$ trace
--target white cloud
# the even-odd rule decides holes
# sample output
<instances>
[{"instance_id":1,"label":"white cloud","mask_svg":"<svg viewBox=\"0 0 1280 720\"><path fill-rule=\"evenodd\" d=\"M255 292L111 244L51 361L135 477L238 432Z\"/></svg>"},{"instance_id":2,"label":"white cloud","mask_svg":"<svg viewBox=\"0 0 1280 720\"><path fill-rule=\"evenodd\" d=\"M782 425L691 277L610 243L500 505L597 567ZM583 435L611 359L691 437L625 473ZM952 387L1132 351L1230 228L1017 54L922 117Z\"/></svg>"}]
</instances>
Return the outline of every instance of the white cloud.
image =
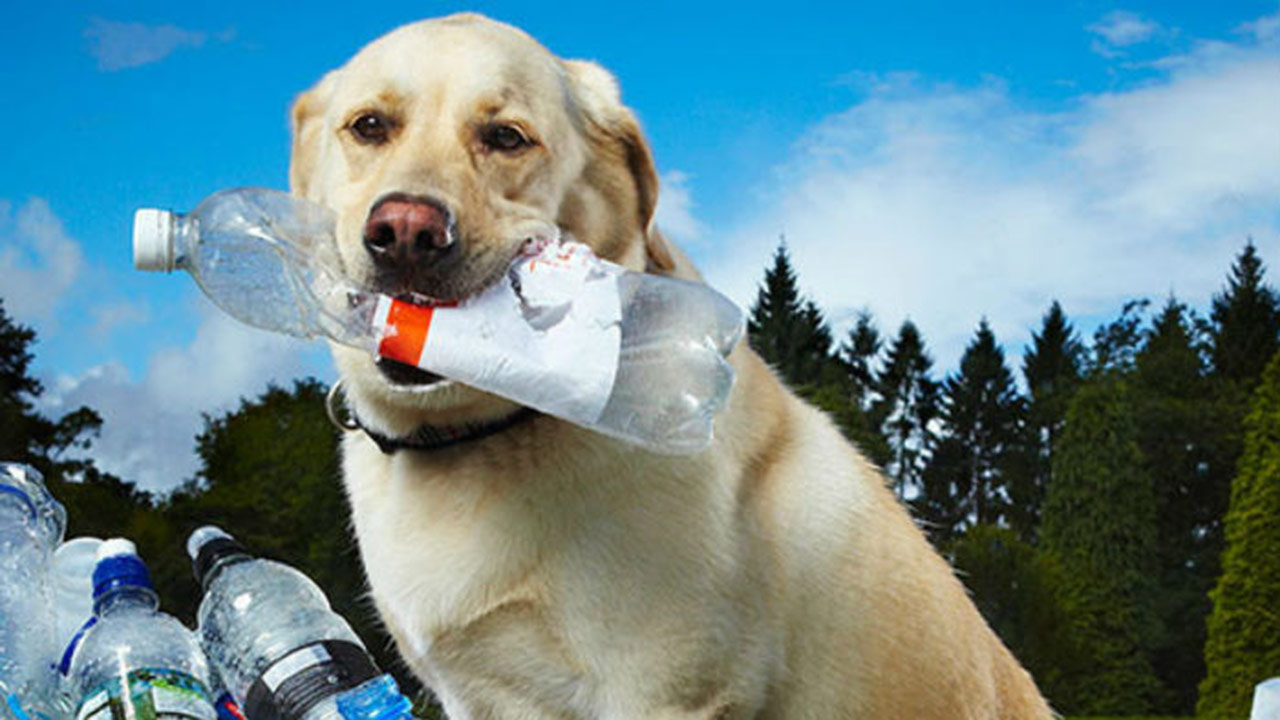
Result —
<instances>
[{"instance_id":1,"label":"white cloud","mask_svg":"<svg viewBox=\"0 0 1280 720\"><path fill-rule=\"evenodd\" d=\"M44 199L36 197L27 201L14 213L10 202L0 200L0 297L4 298L6 312L19 321L27 324L37 320L45 324L51 323L57 306L82 273L85 263L79 244L67 234L61 222Z\"/></svg>"},{"instance_id":2,"label":"white cloud","mask_svg":"<svg viewBox=\"0 0 1280 720\"><path fill-rule=\"evenodd\" d=\"M164 349L151 358L144 377L136 381L120 363L109 362L90 369L78 377L63 376L50 383L40 405L51 416L87 404L103 416L102 434L89 452L99 467L150 491L165 491L195 474L198 465L194 450L194 438L203 427L202 412L216 415L234 408L242 397L250 397L264 390L270 380L282 384L306 372L306 354L317 346L245 327L207 305L195 337L187 346Z\"/></svg>"},{"instance_id":3,"label":"white cloud","mask_svg":"<svg viewBox=\"0 0 1280 720\"><path fill-rule=\"evenodd\" d=\"M1161 31L1161 26L1157 23L1131 12L1118 10L1110 13L1086 28L1090 32L1098 36L1091 46L1094 51L1106 57L1113 57L1121 54L1118 49L1146 42Z\"/></svg>"},{"instance_id":4,"label":"white cloud","mask_svg":"<svg viewBox=\"0 0 1280 720\"><path fill-rule=\"evenodd\" d=\"M1239 32L1251 36L1255 41L1263 43L1276 40L1280 35L1280 12L1274 15L1262 17L1257 20L1244 23L1236 30Z\"/></svg>"},{"instance_id":5,"label":"white cloud","mask_svg":"<svg viewBox=\"0 0 1280 720\"><path fill-rule=\"evenodd\" d=\"M206 32L187 30L170 24L150 25L137 22L124 22L92 18L83 35L89 42L89 52L97 61L99 70L110 72L137 67L160 61L179 49L202 47L210 37ZM226 42L234 38L234 29L228 29L214 36L217 41Z\"/></svg>"},{"instance_id":6,"label":"white cloud","mask_svg":"<svg viewBox=\"0 0 1280 720\"><path fill-rule=\"evenodd\" d=\"M787 188L762 215L744 218L738 229L717 240L720 257L702 257L708 279L748 305L780 231L785 231L801 283L838 322L869 305L889 333L907 316L917 321L944 368L952 366L983 315L1012 352L1019 350L1052 298L1075 316L1111 316L1127 296L1163 297L1171 291L1201 307L1222 282L1231 259L1250 234L1268 250L1280 227L1280 100L1279 54L1273 33L1271 40L1200 44L1187 55L1165 59L1160 79L1129 91L1075 98L1062 113L1048 114L1022 106L998 80L973 88L928 85L910 77L869 85L865 100L811 128L770 187Z\"/></svg>"},{"instance_id":7,"label":"white cloud","mask_svg":"<svg viewBox=\"0 0 1280 720\"><path fill-rule=\"evenodd\" d=\"M655 211L656 225L671 238L683 244L692 244L702 237L704 228L694 215L694 204L689 183L690 179L684 172L673 170L662 175L659 202Z\"/></svg>"},{"instance_id":8,"label":"white cloud","mask_svg":"<svg viewBox=\"0 0 1280 720\"><path fill-rule=\"evenodd\" d=\"M130 301L121 301L112 303L95 305L89 310L93 323L89 331L92 336L100 340L109 337L114 330L122 326L139 325L146 323L151 318L148 306L141 303Z\"/></svg>"}]
</instances>

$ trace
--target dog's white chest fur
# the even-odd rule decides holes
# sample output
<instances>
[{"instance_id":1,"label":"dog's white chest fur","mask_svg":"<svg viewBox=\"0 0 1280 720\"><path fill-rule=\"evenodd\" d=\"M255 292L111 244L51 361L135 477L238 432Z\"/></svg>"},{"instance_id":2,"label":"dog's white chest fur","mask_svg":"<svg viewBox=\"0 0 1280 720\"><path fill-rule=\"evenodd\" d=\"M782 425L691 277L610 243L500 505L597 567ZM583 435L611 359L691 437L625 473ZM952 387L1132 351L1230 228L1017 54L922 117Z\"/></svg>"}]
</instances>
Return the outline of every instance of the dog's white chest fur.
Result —
<instances>
[{"instance_id":1,"label":"dog's white chest fur","mask_svg":"<svg viewBox=\"0 0 1280 720\"><path fill-rule=\"evenodd\" d=\"M462 463L450 465L412 454L384 457L359 437L347 444L348 489L370 585L381 612L409 664L432 683L455 717L654 717L686 708L690 717L704 717L742 673L730 662L761 665L746 675L762 682L772 658L758 646L769 638L762 598L742 590L763 585L755 575L764 565L738 525L755 521L732 513L733 499L722 484L691 482L687 461L679 474L662 472L666 462L654 463L652 473L622 477L603 472L616 458L544 467L529 461L524 476Z\"/></svg>"}]
</instances>

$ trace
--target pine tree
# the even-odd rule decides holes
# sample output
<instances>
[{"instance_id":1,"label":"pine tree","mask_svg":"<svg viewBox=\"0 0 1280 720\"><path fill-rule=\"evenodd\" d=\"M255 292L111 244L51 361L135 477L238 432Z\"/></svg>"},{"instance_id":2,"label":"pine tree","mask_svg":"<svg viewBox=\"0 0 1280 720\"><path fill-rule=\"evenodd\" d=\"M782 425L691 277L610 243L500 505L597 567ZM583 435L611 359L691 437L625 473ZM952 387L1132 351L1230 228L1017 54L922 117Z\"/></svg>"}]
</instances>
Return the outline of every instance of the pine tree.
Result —
<instances>
[{"instance_id":1,"label":"pine tree","mask_svg":"<svg viewBox=\"0 0 1280 720\"><path fill-rule=\"evenodd\" d=\"M1163 683L1172 690L1171 706L1162 710L1189 715L1194 707L1196 687L1204 672L1202 653L1208 592L1216 576L1221 545L1221 519L1226 509L1231 473L1220 429L1232 420L1230 411L1215 394L1206 372L1205 344L1198 337L1195 319L1185 306L1171 297L1155 318L1137 355L1132 387L1139 443L1149 476L1154 480L1158 553L1160 562L1158 610L1167 633L1155 649L1152 662Z\"/></svg>"},{"instance_id":2,"label":"pine tree","mask_svg":"<svg viewBox=\"0 0 1280 720\"><path fill-rule=\"evenodd\" d=\"M748 333L753 347L769 364L778 365L788 356L791 329L800 313L801 301L796 275L792 267L784 238L775 250L772 267L766 270L763 283L752 306L748 323Z\"/></svg>"},{"instance_id":3,"label":"pine tree","mask_svg":"<svg viewBox=\"0 0 1280 720\"><path fill-rule=\"evenodd\" d=\"M1045 491L1050 482L1053 448L1064 424L1067 406L1080 381L1085 349L1056 299L1043 317L1040 331L1032 335L1032 346L1024 352L1022 370L1028 393L1026 420L1027 471L1009 485L1011 505L1010 524L1022 539L1034 543Z\"/></svg>"},{"instance_id":4,"label":"pine tree","mask_svg":"<svg viewBox=\"0 0 1280 720\"><path fill-rule=\"evenodd\" d=\"M889 449L886 467L900 498L921 486L922 474L934 442L933 433L930 424L937 414L937 382L929 376L932 363L918 329L914 323L907 319L903 324L888 350L884 369L876 379L875 392L878 397L872 406L871 417L882 430Z\"/></svg>"},{"instance_id":5,"label":"pine tree","mask_svg":"<svg viewBox=\"0 0 1280 720\"><path fill-rule=\"evenodd\" d=\"M1024 454L1022 439L1024 408L1012 376L1004 361L1004 354L985 318L961 358L959 372L944 381L940 417L945 428L937 453L924 476L926 488L917 513L931 524L935 542L941 542L974 524L999 525L1010 510L1008 484L1019 473Z\"/></svg>"},{"instance_id":6,"label":"pine tree","mask_svg":"<svg viewBox=\"0 0 1280 720\"><path fill-rule=\"evenodd\" d=\"M1263 283L1265 268L1251 239L1234 262L1226 289L1213 297L1211 317L1213 325L1212 361L1217 374L1221 377L1251 386L1267 362L1280 348L1280 298L1272 287Z\"/></svg>"},{"instance_id":7,"label":"pine tree","mask_svg":"<svg viewBox=\"0 0 1280 720\"><path fill-rule=\"evenodd\" d=\"M873 400L876 375L883 343L870 311L864 309L858 313L854 327L850 330L848 338L840 347L840 355L845 364L852 387L853 402L864 411L869 411Z\"/></svg>"},{"instance_id":8,"label":"pine tree","mask_svg":"<svg viewBox=\"0 0 1280 720\"><path fill-rule=\"evenodd\" d=\"M821 311L814 302L801 296L786 244L782 241L775 252L773 266L766 271L764 281L753 304L748 322L748 332L751 345L792 387L815 386L835 377L840 371L833 365L831 353L833 338Z\"/></svg>"},{"instance_id":9,"label":"pine tree","mask_svg":"<svg viewBox=\"0 0 1280 720\"><path fill-rule=\"evenodd\" d=\"M1280 616L1277 612L1277 602L1280 597L1280 354L1266 366L1245 422L1245 446L1231 490L1230 503L1226 518L1226 549L1222 558L1222 573L1211 595L1213 610L1208 621L1208 637L1205 648L1207 674L1199 689L1198 716L1212 718L1242 718L1247 715L1254 683L1280 674Z\"/></svg>"},{"instance_id":10,"label":"pine tree","mask_svg":"<svg viewBox=\"0 0 1280 720\"><path fill-rule=\"evenodd\" d=\"M1061 632L1076 648L1077 661L1063 669L1056 696L1052 698L1061 712L1078 715L1139 715L1147 713L1158 701L1162 690L1148 660L1147 651L1160 632L1154 608L1156 557L1156 526L1153 491L1137 442L1131 401L1124 382L1106 374L1082 386L1073 398L1053 461L1054 480L1047 492L1041 531L1042 546L1056 557L1066 577L1062 600L1072 622Z\"/></svg>"},{"instance_id":11,"label":"pine tree","mask_svg":"<svg viewBox=\"0 0 1280 720\"><path fill-rule=\"evenodd\" d=\"M807 298L802 307L798 321L794 328L795 333L789 359L784 367L784 374L793 386L815 385L842 380L843 373L838 366L838 359L832 356L833 337L822 312L813 300Z\"/></svg>"}]
</instances>

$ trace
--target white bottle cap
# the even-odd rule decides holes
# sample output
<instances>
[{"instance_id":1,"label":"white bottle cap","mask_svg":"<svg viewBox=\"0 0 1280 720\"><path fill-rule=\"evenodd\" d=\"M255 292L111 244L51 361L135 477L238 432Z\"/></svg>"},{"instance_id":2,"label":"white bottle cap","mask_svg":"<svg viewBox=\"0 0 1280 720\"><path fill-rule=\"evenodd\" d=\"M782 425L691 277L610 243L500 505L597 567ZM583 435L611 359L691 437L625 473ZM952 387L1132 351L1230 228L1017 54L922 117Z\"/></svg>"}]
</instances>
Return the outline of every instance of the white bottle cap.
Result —
<instances>
[{"instance_id":1,"label":"white bottle cap","mask_svg":"<svg viewBox=\"0 0 1280 720\"><path fill-rule=\"evenodd\" d=\"M207 525L199 528L192 532L188 539L186 548L189 556L192 560L196 559L201 548L208 542L218 538L233 539L230 535L220 528L213 525Z\"/></svg>"},{"instance_id":2,"label":"white bottle cap","mask_svg":"<svg viewBox=\"0 0 1280 720\"><path fill-rule=\"evenodd\" d=\"M96 559L100 561L106 558L124 555L137 555L136 545L132 541L122 538L112 538L102 542L97 551Z\"/></svg>"},{"instance_id":3,"label":"white bottle cap","mask_svg":"<svg viewBox=\"0 0 1280 720\"><path fill-rule=\"evenodd\" d=\"M173 225L173 212L151 208L142 208L135 211L133 231L133 254L135 268L140 270L171 272L174 268Z\"/></svg>"}]
</instances>

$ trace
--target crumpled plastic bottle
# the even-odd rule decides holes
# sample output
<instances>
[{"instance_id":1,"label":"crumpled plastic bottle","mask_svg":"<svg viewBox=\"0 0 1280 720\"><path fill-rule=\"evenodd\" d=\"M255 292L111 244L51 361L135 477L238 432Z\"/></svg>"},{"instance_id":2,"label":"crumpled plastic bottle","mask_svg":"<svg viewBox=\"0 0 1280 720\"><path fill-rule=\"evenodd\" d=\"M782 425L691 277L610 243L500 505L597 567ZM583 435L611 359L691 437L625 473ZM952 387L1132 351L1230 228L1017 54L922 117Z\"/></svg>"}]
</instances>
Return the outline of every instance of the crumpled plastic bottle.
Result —
<instances>
[{"instance_id":1,"label":"crumpled plastic bottle","mask_svg":"<svg viewBox=\"0 0 1280 720\"><path fill-rule=\"evenodd\" d=\"M213 194L189 215L144 208L134 218L134 264L142 270L186 270L219 307L248 325L301 337L323 337L444 376L594 430L667 454L694 454L710 444L715 414L726 402L735 374L725 358L742 337L745 318L734 303L704 284L631 271L595 257L586 245L559 238L530 239L499 282L453 306L427 306L357 288L345 275L333 235L334 219L328 209L275 190L244 188Z\"/></svg>"}]
</instances>

